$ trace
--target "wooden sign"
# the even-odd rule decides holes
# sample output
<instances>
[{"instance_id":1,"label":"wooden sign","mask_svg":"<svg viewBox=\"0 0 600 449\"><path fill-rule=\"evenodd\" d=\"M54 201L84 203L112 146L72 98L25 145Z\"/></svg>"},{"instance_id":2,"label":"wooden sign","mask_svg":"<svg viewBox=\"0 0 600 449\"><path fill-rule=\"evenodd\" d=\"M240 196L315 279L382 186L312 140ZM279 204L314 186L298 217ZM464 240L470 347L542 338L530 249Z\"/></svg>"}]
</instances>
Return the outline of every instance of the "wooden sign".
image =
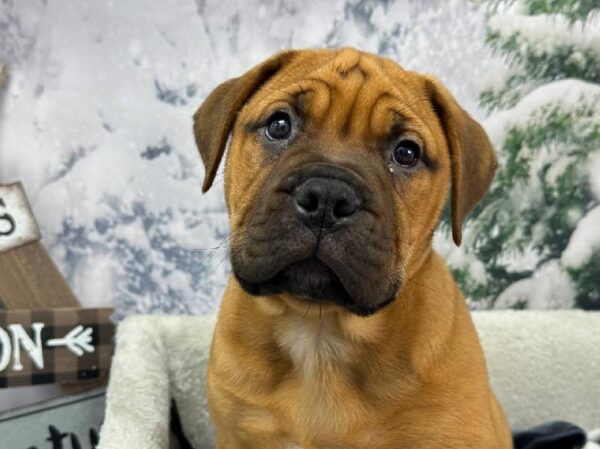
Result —
<instances>
[{"instance_id":1,"label":"wooden sign","mask_svg":"<svg viewBox=\"0 0 600 449\"><path fill-rule=\"evenodd\" d=\"M113 339L116 328L109 318L114 310L109 308L89 309L52 309L36 311L0 311L0 388L53 383L66 383L107 377L113 352Z\"/></svg>"},{"instance_id":2,"label":"wooden sign","mask_svg":"<svg viewBox=\"0 0 600 449\"><path fill-rule=\"evenodd\" d=\"M0 185L0 308L15 309L41 309L51 307L78 307L78 301L43 246L40 241L40 233L23 188L20 183L5 185Z\"/></svg>"}]
</instances>

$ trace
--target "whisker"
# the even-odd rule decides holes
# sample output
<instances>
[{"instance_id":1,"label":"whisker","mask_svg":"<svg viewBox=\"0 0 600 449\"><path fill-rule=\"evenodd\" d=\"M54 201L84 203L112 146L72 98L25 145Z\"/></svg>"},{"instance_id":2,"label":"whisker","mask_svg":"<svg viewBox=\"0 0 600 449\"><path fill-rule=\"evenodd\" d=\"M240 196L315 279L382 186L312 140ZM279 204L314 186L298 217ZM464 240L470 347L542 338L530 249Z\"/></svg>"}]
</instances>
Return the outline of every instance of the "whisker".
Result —
<instances>
[{"instance_id":1,"label":"whisker","mask_svg":"<svg viewBox=\"0 0 600 449\"><path fill-rule=\"evenodd\" d=\"M312 305L312 302L308 302L308 306L303 316L303 319L307 319L305 318L307 317L309 312Z\"/></svg>"},{"instance_id":2,"label":"whisker","mask_svg":"<svg viewBox=\"0 0 600 449\"><path fill-rule=\"evenodd\" d=\"M228 233L216 246L207 248L185 248L186 250L191 252L200 251L210 251L220 249L224 244L229 242L235 235L241 231L239 229Z\"/></svg>"},{"instance_id":3,"label":"whisker","mask_svg":"<svg viewBox=\"0 0 600 449\"><path fill-rule=\"evenodd\" d=\"M409 279L408 278L407 283L411 283L425 288L430 290L434 292L442 295L446 294L446 293L425 284L420 283L413 280L414 279Z\"/></svg>"},{"instance_id":4,"label":"whisker","mask_svg":"<svg viewBox=\"0 0 600 449\"><path fill-rule=\"evenodd\" d=\"M214 268L216 269L217 268L226 260L228 259L228 254L226 254L215 266Z\"/></svg>"},{"instance_id":5,"label":"whisker","mask_svg":"<svg viewBox=\"0 0 600 449\"><path fill-rule=\"evenodd\" d=\"M216 252L218 250L224 247L224 245L227 245L230 240L235 236L237 231L233 232L230 232L216 247L204 249L201 248L189 249L188 250L193 252L198 251L208 251L204 257L200 261L201 264L207 262ZM228 253L226 253L225 258L227 257Z\"/></svg>"}]
</instances>

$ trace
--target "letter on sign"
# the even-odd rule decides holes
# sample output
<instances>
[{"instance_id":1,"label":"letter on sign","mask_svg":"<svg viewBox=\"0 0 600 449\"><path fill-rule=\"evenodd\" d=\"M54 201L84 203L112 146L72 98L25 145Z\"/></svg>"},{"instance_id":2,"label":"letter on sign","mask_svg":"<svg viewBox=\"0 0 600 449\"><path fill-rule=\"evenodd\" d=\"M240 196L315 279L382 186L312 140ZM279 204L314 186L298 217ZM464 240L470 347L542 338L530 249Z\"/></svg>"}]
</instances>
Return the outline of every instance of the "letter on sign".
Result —
<instances>
[{"instance_id":1,"label":"letter on sign","mask_svg":"<svg viewBox=\"0 0 600 449\"><path fill-rule=\"evenodd\" d=\"M5 252L17 247L40 239L40 233L21 183L7 185L0 185L0 253Z\"/></svg>"},{"instance_id":2,"label":"letter on sign","mask_svg":"<svg viewBox=\"0 0 600 449\"><path fill-rule=\"evenodd\" d=\"M10 324L8 327L15 343L13 349L13 358L14 356L13 369L16 371L23 371L23 366L21 362L20 351L21 345L28 354L36 368L40 369L44 369L43 348L41 338L41 332L44 327L44 323L32 323L32 328L35 339L31 339L21 324Z\"/></svg>"}]
</instances>

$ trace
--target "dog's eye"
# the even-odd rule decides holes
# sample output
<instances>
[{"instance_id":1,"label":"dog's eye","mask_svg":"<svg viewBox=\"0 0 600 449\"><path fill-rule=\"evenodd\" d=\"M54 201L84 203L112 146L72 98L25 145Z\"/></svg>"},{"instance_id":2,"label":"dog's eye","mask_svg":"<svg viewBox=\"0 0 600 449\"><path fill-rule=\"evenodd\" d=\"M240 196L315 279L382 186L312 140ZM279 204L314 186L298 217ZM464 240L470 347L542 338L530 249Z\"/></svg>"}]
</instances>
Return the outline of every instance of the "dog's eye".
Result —
<instances>
[{"instance_id":1,"label":"dog's eye","mask_svg":"<svg viewBox=\"0 0 600 449\"><path fill-rule=\"evenodd\" d=\"M290 137L292 129L291 118L287 113L283 112L277 112L270 118L267 124L265 132L268 138L272 140L284 140Z\"/></svg>"},{"instance_id":2,"label":"dog's eye","mask_svg":"<svg viewBox=\"0 0 600 449\"><path fill-rule=\"evenodd\" d=\"M402 139L398 144L394 150L392 156L395 163L401 166L406 167L412 167L418 162L420 155L421 150L419 144L413 140L407 139Z\"/></svg>"}]
</instances>

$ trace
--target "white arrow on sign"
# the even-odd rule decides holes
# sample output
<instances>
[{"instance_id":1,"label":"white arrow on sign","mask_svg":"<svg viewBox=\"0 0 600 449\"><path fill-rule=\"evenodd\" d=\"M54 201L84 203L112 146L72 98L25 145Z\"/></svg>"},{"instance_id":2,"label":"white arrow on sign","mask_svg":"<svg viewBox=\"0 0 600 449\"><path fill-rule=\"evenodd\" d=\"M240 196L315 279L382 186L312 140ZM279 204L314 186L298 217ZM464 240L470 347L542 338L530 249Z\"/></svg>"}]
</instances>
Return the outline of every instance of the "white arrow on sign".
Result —
<instances>
[{"instance_id":1,"label":"white arrow on sign","mask_svg":"<svg viewBox=\"0 0 600 449\"><path fill-rule=\"evenodd\" d=\"M96 349L91 345L93 328L89 327L84 329L83 325L79 325L73 329L63 338L52 339L47 341L46 345L50 347L62 346L66 346L71 352L80 357L85 353L83 352L93 353Z\"/></svg>"}]
</instances>

